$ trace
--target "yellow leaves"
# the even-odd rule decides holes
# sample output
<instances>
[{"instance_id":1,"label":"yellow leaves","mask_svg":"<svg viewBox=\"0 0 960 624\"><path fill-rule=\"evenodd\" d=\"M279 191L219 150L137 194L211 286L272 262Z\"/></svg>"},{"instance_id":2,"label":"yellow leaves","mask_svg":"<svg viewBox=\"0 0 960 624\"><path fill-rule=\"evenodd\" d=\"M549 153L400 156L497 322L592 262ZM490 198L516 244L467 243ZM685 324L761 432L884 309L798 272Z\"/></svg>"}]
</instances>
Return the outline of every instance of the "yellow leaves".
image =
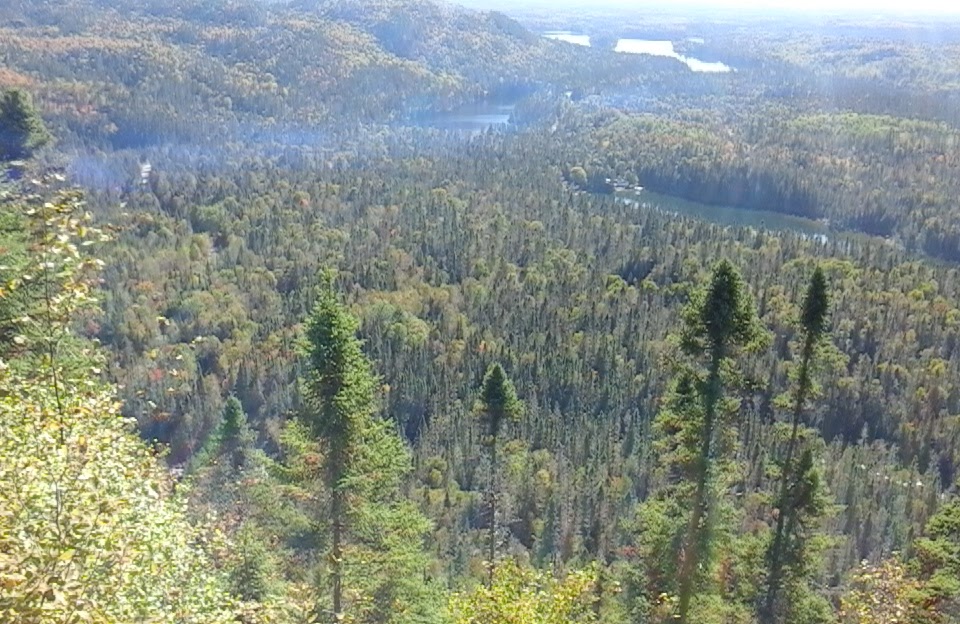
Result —
<instances>
[{"instance_id":1,"label":"yellow leaves","mask_svg":"<svg viewBox=\"0 0 960 624\"><path fill-rule=\"evenodd\" d=\"M165 473L122 415L113 389L96 381L100 370L88 352L76 354L85 361L69 370L68 383L51 384L51 368L66 374L61 363L44 356L31 361L33 366L10 366L0 361L0 621L57 624L68 621L119 624L146 622L220 623L230 621L232 614L222 581L202 547L202 535L187 522L182 503L168 498ZM31 206L33 217L58 234L44 237L32 257L31 277L44 280L45 271L56 275L50 307L24 319L25 330L16 344L56 341L69 337L74 312L91 301L91 290L82 273L92 264L79 257L75 243L79 220L72 216L78 200L67 194L52 202ZM88 227L81 232L88 236L96 232Z\"/></svg>"},{"instance_id":2,"label":"yellow leaves","mask_svg":"<svg viewBox=\"0 0 960 624\"><path fill-rule=\"evenodd\" d=\"M496 571L494 585L490 588L480 586L467 593L454 594L449 605L449 611L455 624L589 624L595 621L594 608L596 575L592 570L572 572L559 579L542 572L522 567L511 560L502 564Z\"/></svg>"},{"instance_id":3,"label":"yellow leaves","mask_svg":"<svg viewBox=\"0 0 960 624\"><path fill-rule=\"evenodd\" d=\"M841 622L848 624L907 624L913 621L913 607L910 602L909 595L916 587L916 582L908 577L902 564L896 560L886 560L875 566L864 563L852 579L852 588L842 599L840 613Z\"/></svg>"}]
</instances>

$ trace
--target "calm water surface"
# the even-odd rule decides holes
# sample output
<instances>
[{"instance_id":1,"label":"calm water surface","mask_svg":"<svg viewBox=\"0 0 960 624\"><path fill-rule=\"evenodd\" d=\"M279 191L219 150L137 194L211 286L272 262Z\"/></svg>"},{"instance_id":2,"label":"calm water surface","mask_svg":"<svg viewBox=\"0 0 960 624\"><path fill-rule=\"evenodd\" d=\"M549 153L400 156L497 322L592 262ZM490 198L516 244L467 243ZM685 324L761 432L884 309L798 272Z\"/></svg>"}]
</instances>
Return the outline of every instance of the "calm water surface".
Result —
<instances>
[{"instance_id":1,"label":"calm water surface","mask_svg":"<svg viewBox=\"0 0 960 624\"><path fill-rule=\"evenodd\" d=\"M685 56L676 52L671 41L661 40L627 39L619 39L615 51L624 53L643 54L673 58L686 64L692 71L710 73L724 73L732 71L731 67L721 62L707 62L694 58Z\"/></svg>"},{"instance_id":2,"label":"calm water surface","mask_svg":"<svg viewBox=\"0 0 960 624\"><path fill-rule=\"evenodd\" d=\"M672 42L667 40L653 40L626 38L620 38L613 51L620 53L641 54L673 58L685 64L694 72L715 73L723 73L733 71L731 67L721 62L708 62L676 53ZM542 36L546 38L583 46L591 46L591 39L589 35L574 33L570 31L547 31ZM703 38L693 37L686 39L693 43L704 43Z\"/></svg>"},{"instance_id":3,"label":"calm water surface","mask_svg":"<svg viewBox=\"0 0 960 624\"><path fill-rule=\"evenodd\" d=\"M576 34L569 31L550 31L543 34L545 38L556 40L583 46L590 46L591 44L590 35Z\"/></svg>"},{"instance_id":4,"label":"calm water surface","mask_svg":"<svg viewBox=\"0 0 960 624\"><path fill-rule=\"evenodd\" d=\"M830 236L834 234L825 223L805 218L768 211L752 210L727 206L717 206L690 201L675 197L643 190L641 191L622 191L617 193L618 198L638 208L654 209L712 222L717 224L798 233L825 243Z\"/></svg>"},{"instance_id":5,"label":"calm water surface","mask_svg":"<svg viewBox=\"0 0 960 624\"><path fill-rule=\"evenodd\" d=\"M492 126L504 125L509 123L510 117L516 105L512 103L479 102L461 107L454 110L423 117L420 121L420 125L435 128L473 132L481 132Z\"/></svg>"}]
</instances>

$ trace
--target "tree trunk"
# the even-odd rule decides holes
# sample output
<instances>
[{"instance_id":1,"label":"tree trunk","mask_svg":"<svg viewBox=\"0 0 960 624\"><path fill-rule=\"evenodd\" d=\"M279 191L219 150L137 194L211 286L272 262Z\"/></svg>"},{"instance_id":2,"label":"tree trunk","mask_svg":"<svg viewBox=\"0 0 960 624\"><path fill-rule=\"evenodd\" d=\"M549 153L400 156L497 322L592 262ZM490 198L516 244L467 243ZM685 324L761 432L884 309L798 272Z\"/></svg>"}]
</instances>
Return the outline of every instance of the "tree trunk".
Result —
<instances>
[{"instance_id":1,"label":"tree trunk","mask_svg":"<svg viewBox=\"0 0 960 624\"><path fill-rule=\"evenodd\" d=\"M813 337L808 335L805 340L801 361L798 383L792 418L792 428L783 465L777 502L778 514L774 539L771 550L768 588L761 614L761 620L766 624L774 622L776 617L776 602L782 578L782 557L785 535L784 531L788 513L785 503L792 469L792 462L798 435L799 425L810 384L809 371L809 364L812 357L814 342Z\"/></svg>"},{"instance_id":2,"label":"tree trunk","mask_svg":"<svg viewBox=\"0 0 960 624\"><path fill-rule=\"evenodd\" d=\"M488 583L489 587L493 588L496 565L497 505L497 436L493 435L491 443L491 465L490 494L490 518L489 541L489 578Z\"/></svg>"},{"instance_id":3,"label":"tree trunk","mask_svg":"<svg viewBox=\"0 0 960 624\"><path fill-rule=\"evenodd\" d=\"M595 596L594 613L597 621L602 622L602 606L604 590L604 574L607 563L607 551L606 528L608 515L606 489L602 487L600 505L598 527L596 560L598 564L595 586Z\"/></svg>"},{"instance_id":4,"label":"tree trunk","mask_svg":"<svg viewBox=\"0 0 960 624\"><path fill-rule=\"evenodd\" d=\"M331 548L332 578L333 624L340 624L343 620L342 591L342 555L343 523L342 519L343 505L343 494L337 483L334 487L331 500L332 524L332 541Z\"/></svg>"},{"instance_id":5,"label":"tree trunk","mask_svg":"<svg viewBox=\"0 0 960 624\"><path fill-rule=\"evenodd\" d=\"M720 368L723 357L723 347L715 347L712 354L704 406L704 429L702 436L694 503L686 538L683 564L681 568L681 584L679 596L679 624L687 624L690 604L695 587L703 552L708 544L709 536L703 533L708 530L705 517L708 510L709 486L711 478L710 471L710 459L717 404L720 398L721 390ZM701 520L705 524L701 528Z\"/></svg>"}]
</instances>

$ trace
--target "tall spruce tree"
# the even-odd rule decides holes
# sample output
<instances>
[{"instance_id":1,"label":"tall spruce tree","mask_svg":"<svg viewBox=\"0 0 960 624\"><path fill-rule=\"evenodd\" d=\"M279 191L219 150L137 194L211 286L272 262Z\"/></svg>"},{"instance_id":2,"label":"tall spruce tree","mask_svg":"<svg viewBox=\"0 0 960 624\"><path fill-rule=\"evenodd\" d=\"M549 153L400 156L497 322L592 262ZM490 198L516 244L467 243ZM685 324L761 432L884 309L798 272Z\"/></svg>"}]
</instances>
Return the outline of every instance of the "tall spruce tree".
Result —
<instances>
[{"instance_id":1,"label":"tall spruce tree","mask_svg":"<svg viewBox=\"0 0 960 624\"><path fill-rule=\"evenodd\" d=\"M424 576L428 561L423 552L423 539L431 525L413 505L402 497L401 486L411 467L410 454L392 425L376 415L377 378L357 336L359 322L339 301L334 289L332 272L324 272L315 305L307 324L305 352L309 366L303 385L304 419L321 446L323 457L323 479L329 491L330 546L329 551L331 609L318 605L318 612L330 612L330 621L376 622L380 623L433 622L438 618L441 595ZM348 618L345 589L349 583L351 594L359 597L351 603Z\"/></svg>"},{"instance_id":2,"label":"tall spruce tree","mask_svg":"<svg viewBox=\"0 0 960 624\"><path fill-rule=\"evenodd\" d=\"M307 324L305 353L308 358L309 369L304 385L305 419L324 449L324 470L326 484L330 491L329 517L331 524L331 541L328 555L331 573L332 622L342 622L344 617L343 590L343 549L347 523L347 504L349 463L355 448L362 443L361 436L365 421L373 416L376 382L369 363L361 349L361 343L356 335L359 323L339 302L334 289L332 272L324 272L315 306Z\"/></svg>"},{"instance_id":3,"label":"tall spruce tree","mask_svg":"<svg viewBox=\"0 0 960 624\"><path fill-rule=\"evenodd\" d=\"M815 512L820 506L817 500L818 492L808 491L804 484L812 488L811 479L816 479L809 451L804 452L801 463L794 467L794 459L805 407L814 387L812 376L812 368L818 345L822 342L827 333L829 298L825 276L821 268L817 267L811 277L802 305L800 323L802 334L802 345L793 396L791 431L783 461L776 503L778 512L775 532L768 555L769 563L768 585L761 611L761 619L765 622L777 622L777 603L782 581L786 551L801 548L798 544L788 546L792 530L802 522L801 514L807 511Z\"/></svg>"},{"instance_id":4,"label":"tall spruce tree","mask_svg":"<svg viewBox=\"0 0 960 624\"><path fill-rule=\"evenodd\" d=\"M489 367L483 380L477 407L485 433L489 451L490 467L490 482L488 495L489 515L489 585L493 584L496 566L497 532L497 521L498 476L499 470L497 454L500 434L505 423L516 420L522 412L522 405L516 394L514 386L498 362Z\"/></svg>"},{"instance_id":5,"label":"tall spruce tree","mask_svg":"<svg viewBox=\"0 0 960 624\"><path fill-rule=\"evenodd\" d=\"M699 428L698 451L694 472L695 483L691 512L680 563L679 620L683 624L688 621L692 597L701 584L702 570L709 568L712 542L711 520L713 471L716 431L721 422L732 410L724 402L725 369L732 368L737 351L760 344L764 335L742 277L729 261L723 260L715 264L708 284L694 294L682 313L683 325L679 340L682 351L706 368L697 372L696 386L702 408L702 420Z\"/></svg>"}]
</instances>

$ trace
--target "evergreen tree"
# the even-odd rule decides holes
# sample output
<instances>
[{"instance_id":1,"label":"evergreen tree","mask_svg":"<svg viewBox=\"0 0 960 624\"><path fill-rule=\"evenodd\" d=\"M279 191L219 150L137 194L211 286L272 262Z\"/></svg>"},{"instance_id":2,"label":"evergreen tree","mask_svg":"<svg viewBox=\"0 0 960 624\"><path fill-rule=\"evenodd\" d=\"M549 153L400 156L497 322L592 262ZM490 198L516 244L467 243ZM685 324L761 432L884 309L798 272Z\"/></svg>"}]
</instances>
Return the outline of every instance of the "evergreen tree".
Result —
<instances>
[{"instance_id":1,"label":"evergreen tree","mask_svg":"<svg viewBox=\"0 0 960 624\"><path fill-rule=\"evenodd\" d=\"M702 419L698 432L693 501L680 564L679 617L681 624L687 624L692 597L699 588L703 570L709 569L712 541L711 518L714 453L716 431L720 420L734 409L723 404L725 368L730 368L739 349L756 347L764 335L741 276L729 261L721 260L714 268L708 285L694 294L682 313L683 325L679 344L685 354L697 360L703 360L706 367L705 375L699 375L696 386L702 408Z\"/></svg>"},{"instance_id":2,"label":"evergreen tree","mask_svg":"<svg viewBox=\"0 0 960 624\"><path fill-rule=\"evenodd\" d=\"M401 486L411 467L409 452L389 423L376 416L377 379L356 335L359 323L338 301L331 272L324 272L316 304L307 324L305 351L309 367L303 386L305 407L303 419L322 446L323 478L329 493L330 546L328 554L331 585L331 622L422 622L436 620L439 597L433 585L425 579L427 560L423 552L423 538L430 528L429 522L401 494ZM353 597L348 618L345 594L348 583ZM328 611L318 604L318 612Z\"/></svg>"},{"instance_id":3,"label":"evergreen tree","mask_svg":"<svg viewBox=\"0 0 960 624\"><path fill-rule=\"evenodd\" d=\"M812 276L803 301L800 321L803 341L793 401L791 432L781 470L777 506L777 523L769 554L769 570L768 585L761 614L764 621L775 622L777 617L777 600L782 580L785 550L796 550L802 547L798 544L788 545L792 529L802 522L801 513L818 513L820 507L816 500L818 492L793 489L804 483L815 490L818 483L811 483L809 479L816 479L809 450L805 451L801 462L797 467L793 467L793 458L797 444L805 405L814 388L812 377L812 367L817 347L826 336L829 299L825 277L821 268L817 267Z\"/></svg>"},{"instance_id":4,"label":"evergreen tree","mask_svg":"<svg viewBox=\"0 0 960 624\"><path fill-rule=\"evenodd\" d=\"M522 405L517 396L513 383L506 375L500 363L489 366L483 380L477 406L485 432L489 452L490 468L490 488L488 494L489 518L489 583L492 587L496 566L497 524L498 474L499 470L497 454L500 434L504 423L517 420L522 410Z\"/></svg>"},{"instance_id":5,"label":"evergreen tree","mask_svg":"<svg viewBox=\"0 0 960 624\"><path fill-rule=\"evenodd\" d=\"M814 537L818 522L825 513L829 501L821 481L821 475L814 462L814 454L811 448L805 448L797 461L780 507L787 519L783 528L781 563L777 603L769 616L761 613L761 622L783 621L793 624L827 623L833 619L829 603L811 589L810 580L819 563ZM771 555L767 552L768 563Z\"/></svg>"},{"instance_id":6,"label":"evergreen tree","mask_svg":"<svg viewBox=\"0 0 960 624\"><path fill-rule=\"evenodd\" d=\"M224 416L221 426L221 430L224 440L230 440L235 439L241 435L247 428L247 417L239 400L235 397L230 397L225 405Z\"/></svg>"},{"instance_id":7,"label":"evergreen tree","mask_svg":"<svg viewBox=\"0 0 960 624\"><path fill-rule=\"evenodd\" d=\"M676 595L678 587L677 554L683 547L687 529L683 521L690 509L699 462L700 438L703 421L703 406L698 393L696 374L684 365L673 379L654 423L654 451L657 461L651 468L651 478L657 485L653 493L637 507L634 530L637 552L636 565L628 579L626 597L633 607L636 619L644 621L672 619L675 603L665 598Z\"/></svg>"},{"instance_id":8,"label":"evergreen tree","mask_svg":"<svg viewBox=\"0 0 960 624\"><path fill-rule=\"evenodd\" d=\"M233 471L240 471L245 467L249 455L253 452L256 435L249 426L247 416L239 400L234 396L230 396L224 407L222 420L203 445L191 459L186 470L188 474L193 473L203 468L216 458L223 457L228 457Z\"/></svg>"},{"instance_id":9,"label":"evergreen tree","mask_svg":"<svg viewBox=\"0 0 960 624\"><path fill-rule=\"evenodd\" d=\"M348 526L347 496L351 454L361 443L364 423L373 416L375 381L369 362L362 353L360 340L356 337L358 322L339 302L334 290L332 273L324 272L314 309L307 323L305 354L308 358L309 371L304 384L305 411L304 418L323 446L325 480L330 492L329 516L332 528L329 558L331 573L332 621L336 623L344 620L343 588L344 542Z\"/></svg>"},{"instance_id":10,"label":"evergreen tree","mask_svg":"<svg viewBox=\"0 0 960 624\"><path fill-rule=\"evenodd\" d=\"M49 142L50 136L33 105L29 94L17 89L7 91L0 96L0 162L29 158L33 152Z\"/></svg>"},{"instance_id":11,"label":"evergreen tree","mask_svg":"<svg viewBox=\"0 0 960 624\"><path fill-rule=\"evenodd\" d=\"M941 624L947 622L956 622L960 615L960 498L954 497L943 504L927 524L924 536L916 541L914 546L915 556L911 566L919 581L910 601L917 606L916 621L920 624Z\"/></svg>"},{"instance_id":12,"label":"evergreen tree","mask_svg":"<svg viewBox=\"0 0 960 624\"><path fill-rule=\"evenodd\" d=\"M241 525L235 537L233 547L236 561L230 570L229 578L231 590L238 596L247 601L263 602L268 600L279 592L278 581L280 575L275 554L270 551L264 535L252 521Z\"/></svg>"}]
</instances>

